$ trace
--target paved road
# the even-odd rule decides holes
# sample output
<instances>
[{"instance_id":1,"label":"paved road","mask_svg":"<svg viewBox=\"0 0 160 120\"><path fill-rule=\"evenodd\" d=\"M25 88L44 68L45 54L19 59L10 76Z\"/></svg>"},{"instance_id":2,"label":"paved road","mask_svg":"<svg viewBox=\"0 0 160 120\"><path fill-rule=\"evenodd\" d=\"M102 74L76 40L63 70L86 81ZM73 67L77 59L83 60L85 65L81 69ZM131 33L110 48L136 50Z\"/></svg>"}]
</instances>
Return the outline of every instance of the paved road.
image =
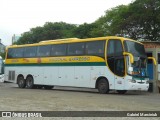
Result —
<instances>
[{"instance_id":1,"label":"paved road","mask_svg":"<svg viewBox=\"0 0 160 120\"><path fill-rule=\"evenodd\" d=\"M22 89L18 88L16 84L8 83L0 83L0 110L3 111L57 111L160 111L160 94L156 94L145 92L140 92L134 91L126 93L128 94L121 95L114 92L107 94L100 94L96 91L98 90L90 89L73 88L63 87L55 87L55 88L51 90L37 89Z\"/></svg>"}]
</instances>

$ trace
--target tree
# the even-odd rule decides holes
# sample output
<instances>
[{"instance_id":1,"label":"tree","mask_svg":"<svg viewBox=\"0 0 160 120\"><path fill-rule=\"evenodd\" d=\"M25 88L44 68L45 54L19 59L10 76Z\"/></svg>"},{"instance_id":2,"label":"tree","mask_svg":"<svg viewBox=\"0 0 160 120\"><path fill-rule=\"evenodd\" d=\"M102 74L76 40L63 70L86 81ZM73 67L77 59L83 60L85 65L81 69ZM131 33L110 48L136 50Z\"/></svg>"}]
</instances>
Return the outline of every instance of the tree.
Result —
<instances>
[{"instance_id":1,"label":"tree","mask_svg":"<svg viewBox=\"0 0 160 120\"><path fill-rule=\"evenodd\" d=\"M126 18L128 10L128 6L122 5L121 5L106 11L105 15L99 18L96 22L101 24L99 24L99 25L102 30L100 31L103 31L103 34L108 36L110 35L114 35L119 34L117 35L123 36L124 33L122 32L124 32L122 28L121 29L121 24L123 23Z\"/></svg>"},{"instance_id":2,"label":"tree","mask_svg":"<svg viewBox=\"0 0 160 120\"><path fill-rule=\"evenodd\" d=\"M86 38L90 37L90 32L93 28L94 26L91 24L84 23L84 24L78 26L74 31L74 35L79 38Z\"/></svg>"},{"instance_id":3,"label":"tree","mask_svg":"<svg viewBox=\"0 0 160 120\"><path fill-rule=\"evenodd\" d=\"M106 35L112 35L127 36L133 39L137 39L146 40L156 41L160 40L160 1L158 0L137 0L132 3L126 6L124 5L118 6L107 11L106 12L105 16L102 17L98 20L100 21L104 21L104 23L102 25L103 31L105 31Z\"/></svg>"},{"instance_id":4,"label":"tree","mask_svg":"<svg viewBox=\"0 0 160 120\"><path fill-rule=\"evenodd\" d=\"M73 35L73 31L76 27L76 25L64 23L65 22L54 22L56 23L47 22L43 27L39 27L33 28L29 31L22 34L22 38L21 36L20 39L14 44L28 44L35 43L39 42L43 40L59 39L64 38L71 37L75 36Z\"/></svg>"},{"instance_id":5,"label":"tree","mask_svg":"<svg viewBox=\"0 0 160 120\"><path fill-rule=\"evenodd\" d=\"M141 39L146 40L156 41L160 40L160 1L158 0L137 0L131 4L129 9L130 15L127 19L124 25L123 26L126 24L126 28L127 28L132 31L133 34L130 36L132 37L136 36L137 40L139 38L143 38Z\"/></svg>"},{"instance_id":6,"label":"tree","mask_svg":"<svg viewBox=\"0 0 160 120\"><path fill-rule=\"evenodd\" d=\"M34 43L36 43L43 40L49 40L54 39L69 38L73 37L84 38L95 37L104 36L115 35L129 37L136 40L139 39L143 40L160 41L160 0L135 0L135 1L128 5L122 5L118 6L106 11L105 15L99 18L94 22L90 24L85 23L80 25L69 24L64 22L57 22L53 23L49 22L45 23L45 25L41 27L32 28L30 31L23 33L21 38L20 39L16 44Z\"/></svg>"}]
</instances>

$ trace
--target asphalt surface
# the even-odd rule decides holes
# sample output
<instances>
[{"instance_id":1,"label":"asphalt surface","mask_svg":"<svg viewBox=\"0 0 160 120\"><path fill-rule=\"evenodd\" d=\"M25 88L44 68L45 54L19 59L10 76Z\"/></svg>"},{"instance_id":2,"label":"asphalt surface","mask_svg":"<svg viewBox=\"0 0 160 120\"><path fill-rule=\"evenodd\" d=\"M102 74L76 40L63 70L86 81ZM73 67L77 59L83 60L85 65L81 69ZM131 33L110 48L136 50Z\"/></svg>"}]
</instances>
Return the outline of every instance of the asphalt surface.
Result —
<instances>
[{"instance_id":1,"label":"asphalt surface","mask_svg":"<svg viewBox=\"0 0 160 120\"><path fill-rule=\"evenodd\" d=\"M160 111L160 94L156 93L143 92L139 91L130 91L123 95L119 94L114 91L109 93L110 94L99 94L97 90L93 89L81 88L57 87L51 90L37 89L24 89L18 88L17 84L9 83L0 83L0 111ZM91 118L86 118L89 119L105 119L107 118L99 117L95 117ZM86 119L85 117L81 117L75 118L75 117L71 119ZM123 117L125 118L120 118L126 120L130 119L134 119L133 118ZM153 117L148 118L144 118L149 120L152 119L154 120L159 118L151 118ZM61 117L57 117L53 119L64 119L64 117L60 118ZM106 119L119 119L117 118L109 117ZM65 117L65 119L69 119L71 118ZM145 119L143 118L137 118L140 119ZM52 118L48 118L46 119L50 119Z\"/></svg>"}]
</instances>

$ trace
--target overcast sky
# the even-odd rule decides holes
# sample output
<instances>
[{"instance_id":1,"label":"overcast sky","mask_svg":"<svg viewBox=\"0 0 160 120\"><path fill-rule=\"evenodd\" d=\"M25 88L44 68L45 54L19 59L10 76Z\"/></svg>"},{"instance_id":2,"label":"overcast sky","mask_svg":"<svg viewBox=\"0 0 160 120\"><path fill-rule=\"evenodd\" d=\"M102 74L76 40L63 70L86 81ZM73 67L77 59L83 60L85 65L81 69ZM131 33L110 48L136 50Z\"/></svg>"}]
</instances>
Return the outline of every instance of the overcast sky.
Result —
<instances>
[{"instance_id":1,"label":"overcast sky","mask_svg":"<svg viewBox=\"0 0 160 120\"><path fill-rule=\"evenodd\" d=\"M1 38L3 44L8 45L10 45L13 34L21 34L24 32L29 31L31 27L32 28L38 26L42 26L47 22L58 22L62 21L67 23L76 24L91 23L98 19L100 16L104 15L105 11L109 9L117 6L122 4L126 5L130 3L134 0L0 0L0 6L1 4L0 11L0 40Z\"/></svg>"}]
</instances>

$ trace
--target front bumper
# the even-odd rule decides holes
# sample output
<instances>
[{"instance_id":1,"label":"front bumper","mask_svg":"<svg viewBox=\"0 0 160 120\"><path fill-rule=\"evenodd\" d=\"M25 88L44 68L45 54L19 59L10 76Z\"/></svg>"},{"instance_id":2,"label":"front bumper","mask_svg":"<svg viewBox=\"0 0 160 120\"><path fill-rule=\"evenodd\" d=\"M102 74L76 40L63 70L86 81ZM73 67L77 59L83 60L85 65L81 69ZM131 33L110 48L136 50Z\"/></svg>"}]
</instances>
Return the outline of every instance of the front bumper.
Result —
<instances>
[{"instance_id":1,"label":"front bumper","mask_svg":"<svg viewBox=\"0 0 160 120\"><path fill-rule=\"evenodd\" d=\"M129 79L127 82L127 85L125 87L126 90L137 90L144 91L148 91L149 87L149 83L147 83L147 80L142 80L144 81L138 80L137 79L135 83L131 82L130 81Z\"/></svg>"}]
</instances>

